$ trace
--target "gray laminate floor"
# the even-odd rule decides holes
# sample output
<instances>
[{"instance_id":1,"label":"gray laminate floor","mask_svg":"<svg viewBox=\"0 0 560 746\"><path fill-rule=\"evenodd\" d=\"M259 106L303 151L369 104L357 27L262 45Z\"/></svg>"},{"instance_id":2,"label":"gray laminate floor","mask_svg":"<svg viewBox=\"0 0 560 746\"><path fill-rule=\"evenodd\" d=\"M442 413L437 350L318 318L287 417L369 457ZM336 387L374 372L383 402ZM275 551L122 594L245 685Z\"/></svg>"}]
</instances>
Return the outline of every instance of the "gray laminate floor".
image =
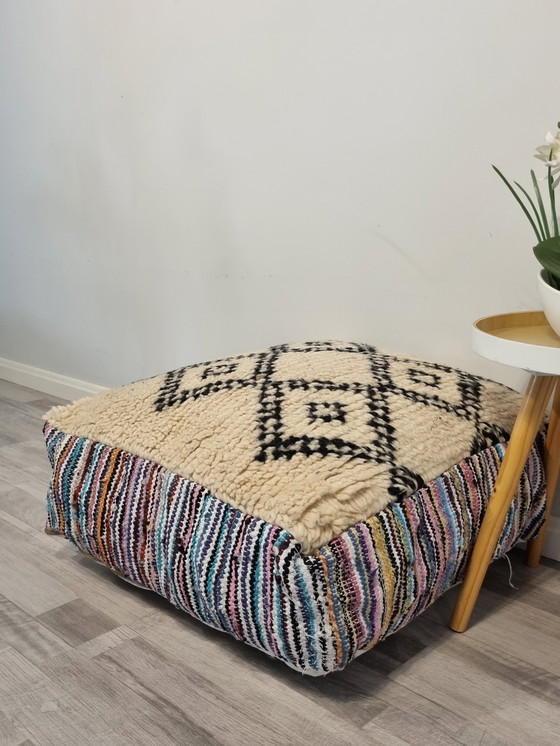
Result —
<instances>
[{"instance_id":1,"label":"gray laminate floor","mask_svg":"<svg viewBox=\"0 0 560 746\"><path fill-rule=\"evenodd\" d=\"M44 496L50 473L41 436L41 415L56 399L0 380L0 746L86 745L251 744L366 744L432 746L447 744L490 746L501 744L560 745L560 565L547 560L534 571L524 567L519 555L513 555L515 590L508 586L509 567L503 559L492 567L468 633L457 635L446 626L457 592L452 590L420 618L339 673L320 679L305 678L250 648L202 625L155 596L126 584L80 554L64 539L44 535Z\"/></svg>"}]
</instances>

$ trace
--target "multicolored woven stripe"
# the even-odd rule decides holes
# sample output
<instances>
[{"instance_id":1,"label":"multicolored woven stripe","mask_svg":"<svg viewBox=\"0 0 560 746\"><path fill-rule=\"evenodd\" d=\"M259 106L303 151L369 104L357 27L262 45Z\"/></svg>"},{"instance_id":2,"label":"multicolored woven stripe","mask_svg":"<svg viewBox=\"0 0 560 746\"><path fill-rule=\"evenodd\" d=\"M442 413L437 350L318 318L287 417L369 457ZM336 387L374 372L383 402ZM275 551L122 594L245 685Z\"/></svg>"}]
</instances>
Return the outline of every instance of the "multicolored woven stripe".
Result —
<instances>
[{"instance_id":1,"label":"multicolored woven stripe","mask_svg":"<svg viewBox=\"0 0 560 746\"><path fill-rule=\"evenodd\" d=\"M487 500L493 489L505 447L490 448L460 463L420 490L348 530L309 556L301 553L300 545L283 529L246 514L213 497L204 487L128 452L64 433L47 424L44 431L54 475L48 497L47 531L66 535L74 544L126 578L161 595L200 620L278 658L304 674L320 675L343 668L349 661L410 621L462 577L473 535L477 532ZM511 506L496 555L506 552L518 539L531 537L541 527L545 505L542 439L539 435L526 466L515 501Z\"/></svg>"}]
</instances>

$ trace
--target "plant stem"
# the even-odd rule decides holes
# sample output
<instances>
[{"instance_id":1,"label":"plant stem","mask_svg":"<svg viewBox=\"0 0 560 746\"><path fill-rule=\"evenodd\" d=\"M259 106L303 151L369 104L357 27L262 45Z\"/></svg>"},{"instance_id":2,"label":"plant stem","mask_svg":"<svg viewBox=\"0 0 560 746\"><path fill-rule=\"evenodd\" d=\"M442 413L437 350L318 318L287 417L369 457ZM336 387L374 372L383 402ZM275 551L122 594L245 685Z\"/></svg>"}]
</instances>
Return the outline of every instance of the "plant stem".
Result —
<instances>
[{"instance_id":1,"label":"plant stem","mask_svg":"<svg viewBox=\"0 0 560 746\"><path fill-rule=\"evenodd\" d=\"M534 221L526 207L519 196L515 191L509 182L506 178L500 171L497 167L493 166L492 167L505 184L512 194L522 209L524 213L529 221L532 227L540 244L541 240L542 240L536 225Z\"/></svg>"},{"instance_id":2,"label":"plant stem","mask_svg":"<svg viewBox=\"0 0 560 746\"><path fill-rule=\"evenodd\" d=\"M555 192L553 184L553 180L551 171L551 167L549 165L548 170L548 184L550 201L554 231L554 235L559 236L558 221L556 210L555 199Z\"/></svg>"},{"instance_id":3,"label":"plant stem","mask_svg":"<svg viewBox=\"0 0 560 746\"><path fill-rule=\"evenodd\" d=\"M534 170L531 170L531 174L533 185L536 195L543 224L546 238L550 238L550 232L548 224L548 221L537 180L535 175Z\"/></svg>"}]
</instances>

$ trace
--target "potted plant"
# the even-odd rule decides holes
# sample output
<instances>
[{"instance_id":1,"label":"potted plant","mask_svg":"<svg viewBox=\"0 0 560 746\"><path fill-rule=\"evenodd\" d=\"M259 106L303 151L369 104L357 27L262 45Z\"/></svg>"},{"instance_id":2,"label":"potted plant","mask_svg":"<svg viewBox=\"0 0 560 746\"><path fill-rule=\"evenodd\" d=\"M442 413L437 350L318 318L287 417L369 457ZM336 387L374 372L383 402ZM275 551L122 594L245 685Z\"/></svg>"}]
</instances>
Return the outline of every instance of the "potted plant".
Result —
<instances>
[{"instance_id":1,"label":"potted plant","mask_svg":"<svg viewBox=\"0 0 560 746\"><path fill-rule=\"evenodd\" d=\"M560 336L560 244L559 221L556 206L555 191L560 181L560 121L556 134L548 133L545 138L546 144L537 147L535 157L544 162L547 168L545 179L546 184L544 200L534 169L530 172L534 194L534 198L518 182L514 182L516 190L496 166L493 168L513 195L531 224L538 242L533 249L534 253L542 268L539 274L539 290L546 317L554 331Z\"/></svg>"}]
</instances>

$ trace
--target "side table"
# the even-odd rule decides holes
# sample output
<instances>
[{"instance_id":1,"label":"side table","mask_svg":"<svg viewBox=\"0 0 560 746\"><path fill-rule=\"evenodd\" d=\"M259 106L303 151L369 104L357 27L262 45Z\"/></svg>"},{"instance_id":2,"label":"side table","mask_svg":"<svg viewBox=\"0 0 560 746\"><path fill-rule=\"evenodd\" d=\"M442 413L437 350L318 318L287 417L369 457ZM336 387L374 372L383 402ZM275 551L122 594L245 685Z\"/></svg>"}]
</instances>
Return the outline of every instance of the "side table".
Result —
<instances>
[{"instance_id":1,"label":"side table","mask_svg":"<svg viewBox=\"0 0 560 746\"><path fill-rule=\"evenodd\" d=\"M552 409L547 432L545 455L545 468L547 484L547 505L544 525L536 538L528 542L526 562L531 567L539 564L560 470L560 347L560 339L550 327L542 311L530 311L491 316L478 320L473 326L473 348L478 354L495 361L528 370L531 374L511 435L510 441L470 559L466 575L449 626L458 633L466 630L490 562L504 525L505 519L536 435L543 422L549 400L554 393Z\"/></svg>"}]
</instances>

